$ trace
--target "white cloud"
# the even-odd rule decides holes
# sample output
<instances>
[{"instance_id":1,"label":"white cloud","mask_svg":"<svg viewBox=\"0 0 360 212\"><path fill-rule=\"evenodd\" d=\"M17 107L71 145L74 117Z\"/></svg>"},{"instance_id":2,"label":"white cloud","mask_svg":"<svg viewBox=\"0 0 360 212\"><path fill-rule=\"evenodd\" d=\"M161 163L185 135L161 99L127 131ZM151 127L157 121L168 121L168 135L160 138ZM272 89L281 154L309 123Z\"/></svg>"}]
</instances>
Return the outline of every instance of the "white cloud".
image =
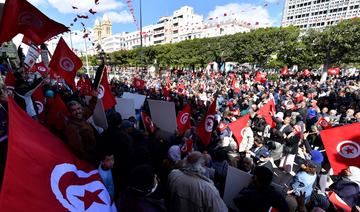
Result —
<instances>
[{"instance_id":1,"label":"white cloud","mask_svg":"<svg viewBox=\"0 0 360 212\"><path fill-rule=\"evenodd\" d=\"M101 0L99 4L95 6L94 0L80 0L76 1L72 0L48 0L48 1L52 7L56 8L59 12L64 13L84 13L88 11L88 10L92 8L94 10L98 12L103 12L116 9L122 8L125 4L120 1L116 0ZM72 6L74 6L78 8L78 9L73 10ZM38 1L40 0L35 0Z\"/></svg>"},{"instance_id":2,"label":"white cloud","mask_svg":"<svg viewBox=\"0 0 360 212\"><path fill-rule=\"evenodd\" d=\"M232 3L222 6L217 6L214 10L209 12L208 17L214 20L235 19L249 23L254 24L258 22L260 26L272 26L275 21L271 19L267 10L267 9L261 6L257 6L252 4L244 3ZM226 16L223 15L226 14Z\"/></svg>"},{"instance_id":3,"label":"white cloud","mask_svg":"<svg viewBox=\"0 0 360 212\"><path fill-rule=\"evenodd\" d=\"M279 4L280 0L265 0L265 2L270 3L274 3Z\"/></svg>"},{"instance_id":4,"label":"white cloud","mask_svg":"<svg viewBox=\"0 0 360 212\"><path fill-rule=\"evenodd\" d=\"M103 19L107 15L112 22L113 23L129 23L133 21L133 20L132 16L127 12L129 11L124 10L120 12L119 13L111 11L105 13Z\"/></svg>"}]
</instances>

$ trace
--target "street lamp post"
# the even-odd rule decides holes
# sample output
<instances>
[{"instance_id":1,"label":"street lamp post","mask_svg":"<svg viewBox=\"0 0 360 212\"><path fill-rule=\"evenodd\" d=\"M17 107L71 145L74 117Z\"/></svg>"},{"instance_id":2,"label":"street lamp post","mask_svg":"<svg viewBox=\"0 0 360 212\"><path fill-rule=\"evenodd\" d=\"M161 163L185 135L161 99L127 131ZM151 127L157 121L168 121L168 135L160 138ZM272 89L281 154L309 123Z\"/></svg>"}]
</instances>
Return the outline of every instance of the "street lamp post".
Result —
<instances>
[{"instance_id":1,"label":"street lamp post","mask_svg":"<svg viewBox=\"0 0 360 212\"><path fill-rule=\"evenodd\" d=\"M140 9L139 7L140 17L140 45L142 49L143 46L143 42L142 37L143 39L142 24L142 0L140 0L140 5L139 3L140 7L139 5Z\"/></svg>"},{"instance_id":2,"label":"street lamp post","mask_svg":"<svg viewBox=\"0 0 360 212\"><path fill-rule=\"evenodd\" d=\"M86 38L84 39L85 47L85 51L86 65L87 74L89 77L89 69L88 54L87 45Z\"/></svg>"}]
</instances>

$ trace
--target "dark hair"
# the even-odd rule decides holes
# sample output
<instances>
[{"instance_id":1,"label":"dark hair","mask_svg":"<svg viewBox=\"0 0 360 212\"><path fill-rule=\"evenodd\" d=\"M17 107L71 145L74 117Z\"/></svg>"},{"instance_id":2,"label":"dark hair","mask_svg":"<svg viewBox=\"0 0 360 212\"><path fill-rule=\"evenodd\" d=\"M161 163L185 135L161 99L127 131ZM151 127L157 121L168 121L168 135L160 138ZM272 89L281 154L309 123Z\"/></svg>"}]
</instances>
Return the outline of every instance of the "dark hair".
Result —
<instances>
[{"instance_id":1,"label":"dark hair","mask_svg":"<svg viewBox=\"0 0 360 212\"><path fill-rule=\"evenodd\" d=\"M256 181L261 185L263 186L267 186L271 183L273 178L273 174L271 170L265 167L261 166L257 166L254 170L254 176L256 177Z\"/></svg>"},{"instance_id":2,"label":"dark hair","mask_svg":"<svg viewBox=\"0 0 360 212\"><path fill-rule=\"evenodd\" d=\"M131 190L136 193L142 195L146 195L151 192L151 191L154 186L154 181L155 173L153 167L149 165L139 165L132 170L130 176L130 180L129 185Z\"/></svg>"},{"instance_id":3,"label":"dark hair","mask_svg":"<svg viewBox=\"0 0 360 212\"><path fill-rule=\"evenodd\" d=\"M264 139L262 137L256 136L254 138L254 142L261 144L263 144L264 146L265 142Z\"/></svg>"},{"instance_id":4,"label":"dark hair","mask_svg":"<svg viewBox=\"0 0 360 212\"><path fill-rule=\"evenodd\" d=\"M113 127L118 126L122 124L122 118L121 114L117 112L114 112L110 114L108 118L108 122L111 127Z\"/></svg>"}]
</instances>

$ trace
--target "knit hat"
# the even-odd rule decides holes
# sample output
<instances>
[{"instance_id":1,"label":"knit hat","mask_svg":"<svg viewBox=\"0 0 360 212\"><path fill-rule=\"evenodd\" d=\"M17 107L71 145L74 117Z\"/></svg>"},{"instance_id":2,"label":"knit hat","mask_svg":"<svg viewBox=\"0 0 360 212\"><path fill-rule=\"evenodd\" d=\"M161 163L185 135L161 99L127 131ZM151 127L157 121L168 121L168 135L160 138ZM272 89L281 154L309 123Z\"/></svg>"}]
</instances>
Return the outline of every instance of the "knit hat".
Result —
<instances>
[{"instance_id":1,"label":"knit hat","mask_svg":"<svg viewBox=\"0 0 360 212\"><path fill-rule=\"evenodd\" d=\"M168 158L173 161L177 161L181 160L181 151L179 146L175 145L174 145L170 147L168 151Z\"/></svg>"},{"instance_id":2,"label":"knit hat","mask_svg":"<svg viewBox=\"0 0 360 212\"><path fill-rule=\"evenodd\" d=\"M311 161L317 164L321 164L323 162L323 158L324 159L322 154L320 154L322 153L316 150L311 150L310 155L311 153Z\"/></svg>"}]
</instances>

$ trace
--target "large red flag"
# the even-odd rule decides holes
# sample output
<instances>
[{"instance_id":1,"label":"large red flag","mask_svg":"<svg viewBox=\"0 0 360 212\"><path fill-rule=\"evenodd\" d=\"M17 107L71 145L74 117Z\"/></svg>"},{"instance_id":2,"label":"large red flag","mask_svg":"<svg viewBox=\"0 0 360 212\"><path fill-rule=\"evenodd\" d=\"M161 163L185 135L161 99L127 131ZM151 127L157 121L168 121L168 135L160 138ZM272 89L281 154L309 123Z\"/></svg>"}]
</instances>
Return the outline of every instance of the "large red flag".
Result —
<instances>
[{"instance_id":1,"label":"large red flag","mask_svg":"<svg viewBox=\"0 0 360 212\"><path fill-rule=\"evenodd\" d=\"M70 115L65 104L62 100L60 96L61 95L56 95L54 99L50 98L47 99L46 106L45 108L47 112L46 122L46 126L50 128L54 127L58 130L62 130L65 129L65 121L66 117L69 117Z\"/></svg>"},{"instance_id":2,"label":"large red flag","mask_svg":"<svg viewBox=\"0 0 360 212\"><path fill-rule=\"evenodd\" d=\"M144 126L149 133L155 133L156 129L156 126L155 125L148 114L145 112L141 112L141 116L144 124Z\"/></svg>"},{"instance_id":3,"label":"large red flag","mask_svg":"<svg viewBox=\"0 0 360 212\"><path fill-rule=\"evenodd\" d=\"M320 132L321 137L331 166L335 174L337 174L349 166L353 166L360 167L360 123L354 123L354 124L337 127L321 131Z\"/></svg>"},{"instance_id":4,"label":"large red flag","mask_svg":"<svg viewBox=\"0 0 360 212\"><path fill-rule=\"evenodd\" d=\"M276 123L273 121L272 116L274 116L276 112L275 108L275 104L273 99L271 99L262 107L261 107L257 113L262 116L263 116L267 124L269 124L271 128L272 128L276 127Z\"/></svg>"},{"instance_id":5,"label":"large red flag","mask_svg":"<svg viewBox=\"0 0 360 212\"><path fill-rule=\"evenodd\" d=\"M340 73L340 68L329 68L328 71L328 75L333 76L341 74Z\"/></svg>"},{"instance_id":6,"label":"large red flag","mask_svg":"<svg viewBox=\"0 0 360 212\"><path fill-rule=\"evenodd\" d=\"M140 90L144 89L146 83L145 81L138 78L134 77L133 81L133 85L136 89Z\"/></svg>"},{"instance_id":7,"label":"large red flag","mask_svg":"<svg viewBox=\"0 0 360 212\"><path fill-rule=\"evenodd\" d=\"M28 116L12 99L9 99L9 142L7 160L0 198L0 207L2 211L76 211L112 211L112 204L110 196L105 187L97 170L89 164L75 157L62 141L51 133L51 132Z\"/></svg>"},{"instance_id":8,"label":"large red flag","mask_svg":"<svg viewBox=\"0 0 360 212\"><path fill-rule=\"evenodd\" d=\"M243 129L246 127L250 117L248 116L250 115L246 115L242 117L241 117L234 122L230 123L228 126L232 132L234 136L236 141L237 141L238 146L240 146L240 144L243 138Z\"/></svg>"},{"instance_id":9,"label":"large red flag","mask_svg":"<svg viewBox=\"0 0 360 212\"><path fill-rule=\"evenodd\" d=\"M188 104L187 104L182 111L179 112L177 116L177 127L180 135L183 135L187 129L189 129L191 127L190 118L191 110L191 106Z\"/></svg>"},{"instance_id":10,"label":"large red flag","mask_svg":"<svg viewBox=\"0 0 360 212\"><path fill-rule=\"evenodd\" d=\"M203 143L204 145L208 145L210 142L211 137L214 125L214 116L216 113L216 98L215 98L209 108L205 116L199 124L197 128L197 134Z\"/></svg>"},{"instance_id":11,"label":"large red flag","mask_svg":"<svg viewBox=\"0 0 360 212\"><path fill-rule=\"evenodd\" d=\"M41 114L44 110L45 101L44 90L42 86L40 86L33 92L32 97L32 99L34 103L37 108L38 115L39 114Z\"/></svg>"},{"instance_id":12,"label":"large red flag","mask_svg":"<svg viewBox=\"0 0 360 212\"><path fill-rule=\"evenodd\" d=\"M77 57L75 53L71 50L63 39L61 37L56 48L54 52L54 54L50 62L49 66L51 69L51 71L53 71L58 75L62 77L66 82L66 83L70 85L75 86L74 78L78 70L82 67L82 63L81 59Z\"/></svg>"},{"instance_id":13,"label":"large red flag","mask_svg":"<svg viewBox=\"0 0 360 212\"><path fill-rule=\"evenodd\" d=\"M0 24L1 33L0 34L0 44L10 40L14 37L19 33L21 33L36 44L39 45L43 43L54 36L64 32L69 31L67 27L50 19L31 4L25 0L7 0L4 7L3 12L2 18Z\"/></svg>"},{"instance_id":14,"label":"large red flag","mask_svg":"<svg viewBox=\"0 0 360 212\"><path fill-rule=\"evenodd\" d=\"M108 70L110 70L110 67L108 66L104 66L102 80L101 78L101 82L99 86L99 94L98 98L101 99L102 99L104 110L108 110L112 108L116 105L116 100L111 91L111 89L108 80Z\"/></svg>"}]
</instances>

